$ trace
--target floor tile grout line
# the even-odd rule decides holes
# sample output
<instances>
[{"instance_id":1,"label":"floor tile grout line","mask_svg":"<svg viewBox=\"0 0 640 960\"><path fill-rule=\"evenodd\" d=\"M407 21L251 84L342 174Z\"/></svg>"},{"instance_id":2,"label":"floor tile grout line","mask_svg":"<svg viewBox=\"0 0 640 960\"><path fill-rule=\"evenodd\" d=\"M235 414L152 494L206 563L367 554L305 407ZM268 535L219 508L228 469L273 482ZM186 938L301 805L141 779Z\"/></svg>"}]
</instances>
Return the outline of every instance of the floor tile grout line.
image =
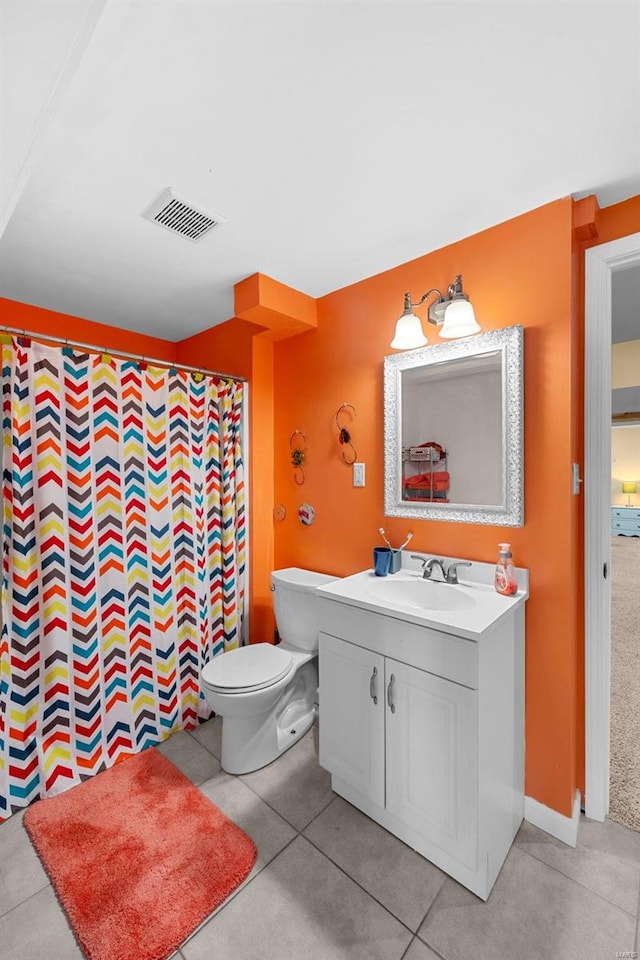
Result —
<instances>
[{"instance_id":1,"label":"floor tile grout line","mask_svg":"<svg viewBox=\"0 0 640 960\"><path fill-rule=\"evenodd\" d=\"M296 827L284 814L279 811L266 799L261 795L248 783L243 778L244 775L231 775L234 776L238 776L242 783L246 786L261 800L293 829L298 833L300 833L307 828L308 824L306 824L301 828ZM323 807L314 817L314 819L322 813L333 801L336 798L337 794L333 794L327 803Z\"/></svg>"},{"instance_id":2,"label":"floor tile grout line","mask_svg":"<svg viewBox=\"0 0 640 960\"><path fill-rule=\"evenodd\" d=\"M442 953L429 943L422 937L416 933L416 939L420 941L426 947L440 960L450 960Z\"/></svg>"},{"instance_id":3,"label":"floor tile grout line","mask_svg":"<svg viewBox=\"0 0 640 960\"><path fill-rule=\"evenodd\" d=\"M266 799L253 789L249 783L242 779L242 775L238 775L239 778L244 785L259 799L266 804L272 812L276 813L289 826L296 831L296 835L300 832L297 827L293 824L281 813Z\"/></svg>"},{"instance_id":4,"label":"floor tile grout line","mask_svg":"<svg viewBox=\"0 0 640 960\"><path fill-rule=\"evenodd\" d=\"M75 928L71 920L54 884L51 880L46 886L37 891L21 903L0 917L0 921L5 920L13 910L20 906L23 906L46 889L50 888L53 894L55 904L67 927L82 958L87 958Z\"/></svg>"},{"instance_id":5,"label":"floor tile grout line","mask_svg":"<svg viewBox=\"0 0 640 960\"><path fill-rule=\"evenodd\" d=\"M300 835L296 834L266 863L251 877L237 890L233 896L229 895L224 902L217 907L214 912L199 925L180 945L180 950L191 940L200 933L213 921L241 894L263 873L265 869L273 864L280 856Z\"/></svg>"},{"instance_id":6,"label":"floor tile grout line","mask_svg":"<svg viewBox=\"0 0 640 960\"><path fill-rule=\"evenodd\" d=\"M440 960L448 960L440 952L436 950L432 947L425 943L425 941L420 938L417 933L416 933L407 948L405 952L402 956L401 960L405 960L405 958L414 942L417 940L419 944L425 946Z\"/></svg>"},{"instance_id":7,"label":"floor tile grout line","mask_svg":"<svg viewBox=\"0 0 640 960\"><path fill-rule=\"evenodd\" d=\"M436 895L427 910L416 932L416 936L427 946L440 957L444 959L443 955L430 944L427 941L425 935L420 935L420 931L424 925L430 913L431 912L445 887L447 880L452 878L445 874L443 881Z\"/></svg>"},{"instance_id":8,"label":"floor tile grout line","mask_svg":"<svg viewBox=\"0 0 640 960\"><path fill-rule=\"evenodd\" d=\"M267 867L271 865L297 837L297 835L290 838L284 846L252 876L245 881L237 888L229 894L225 900L209 916L203 920L193 932L187 936L180 946L180 949L198 934L226 908L234 900L257 879Z\"/></svg>"},{"instance_id":9,"label":"floor tile grout line","mask_svg":"<svg viewBox=\"0 0 640 960\"><path fill-rule=\"evenodd\" d=\"M308 842L322 855L335 866L350 880L358 886L361 890L408 930L414 938L417 934L410 927L364 887L325 852L303 833L312 825L319 816L325 812L339 796L334 793L322 809L318 811L309 823L299 829L293 824L281 813L239 776L240 781L251 790L257 798L263 802L293 829L296 830L296 834L265 866L269 865L298 837L302 837ZM246 884L247 888L253 880L263 871L261 870ZM446 876L444 876L436 898L439 894L446 880ZM214 916L223 910L227 904L223 904L218 910ZM421 923L423 923L431 907L430 905ZM210 921L205 921L204 926Z\"/></svg>"},{"instance_id":10,"label":"floor tile grout line","mask_svg":"<svg viewBox=\"0 0 640 960\"><path fill-rule=\"evenodd\" d=\"M55 889L52 882L48 879L47 883L32 893L27 897L0 915L0 922L6 918L15 910L23 906L48 887L51 887L56 897L56 901L59 903Z\"/></svg>"},{"instance_id":11,"label":"floor tile grout line","mask_svg":"<svg viewBox=\"0 0 640 960\"><path fill-rule=\"evenodd\" d=\"M369 898L373 900L387 913L415 937L417 935L415 931L410 928L405 921L400 918L388 907L384 904L373 894L362 885L358 880L353 877L314 842L304 834L301 834L302 838L306 840L315 849L346 876L349 880L361 889Z\"/></svg>"},{"instance_id":12,"label":"floor tile grout line","mask_svg":"<svg viewBox=\"0 0 640 960\"><path fill-rule=\"evenodd\" d=\"M220 757L216 756L212 749L211 749L201 742L194 734L190 729L186 731L192 738L192 739L202 747L212 756L220 763ZM194 730L198 729L197 726Z\"/></svg>"},{"instance_id":13,"label":"floor tile grout line","mask_svg":"<svg viewBox=\"0 0 640 960\"><path fill-rule=\"evenodd\" d=\"M410 949L416 938L415 935L414 936L407 946L405 950L399 959L400 960L405 960L406 957Z\"/></svg>"},{"instance_id":14,"label":"floor tile grout line","mask_svg":"<svg viewBox=\"0 0 640 960\"><path fill-rule=\"evenodd\" d=\"M228 774L226 775L236 777L247 787L275 813L289 825L293 829L300 834L322 813L326 810L331 803L336 799L337 795L332 790L332 795L328 802L316 814L309 823L300 828L296 827L285 815L278 810L264 797L260 794L248 783L242 778L251 774ZM194 737L192 738L217 760L221 764L221 759L215 756L212 751ZM223 773L227 773L221 766L220 768ZM186 731L191 735L193 731ZM209 719L216 719L214 717ZM202 785L199 783L198 787Z\"/></svg>"},{"instance_id":15,"label":"floor tile grout line","mask_svg":"<svg viewBox=\"0 0 640 960\"><path fill-rule=\"evenodd\" d=\"M515 847L521 852L558 873L565 878L591 893L610 905L618 909L626 915L636 919L635 915L630 913L618 904L587 886L583 883L566 873L562 870L548 863L529 851L526 850L520 845L513 844L511 850Z\"/></svg>"},{"instance_id":16,"label":"floor tile grout line","mask_svg":"<svg viewBox=\"0 0 640 960\"><path fill-rule=\"evenodd\" d=\"M229 774L221 767L219 772L223 773L224 775L238 780L253 793L255 797L265 804L269 810L278 816L285 824L296 832L296 835L300 834L306 827L299 829L293 824L281 813L247 783L242 779L243 775ZM198 790L209 780L205 780L201 784L197 785Z\"/></svg>"},{"instance_id":17,"label":"floor tile grout line","mask_svg":"<svg viewBox=\"0 0 640 960\"><path fill-rule=\"evenodd\" d=\"M298 831L300 835L304 835L304 831L308 829L320 816L326 812L329 808L338 798L338 794L334 793L332 797L328 803L319 811L314 816L311 821Z\"/></svg>"},{"instance_id":18,"label":"floor tile grout line","mask_svg":"<svg viewBox=\"0 0 640 960\"><path fill-rule=\"evenodd\" d=\"M279 816L287 825L298 832L296 827L292 824L274 807L263 797L246 782L241 774L228 774L220 765L220 771L227 776L232 777L238 780L246 787L273 812ZM202 783L198 785L198 789L205 783L209 781L205 779Z\"/></svg>"},{"instance_id":19,"label":"floor tile grout line","mask_svg":"<svg viewBox=\"0 0 640 960\"><path fill-rule=\"evenodd\" d=\"M436 894L431 903L427 909L421 921L419 929L425 922L436 901L439 897L446 883L447 879L451 879L448 874L444 873L443 879L441 884Z\"/></svg>"},{"instance_id":20,"label":"floor tile grout line","mask_svg":"<svg viewBox=\"0 0 640 960\"><path fill-rule=\"evenodd\" d=\"M416 938L424 945L440 960L448 960L448 958L432 945L428 943L424 938L419 936L419 934L416 934Z\"/></svg>"},{"instance_id":21,"label":"floor tile grout line","mask_svg":"<svg viewBox=\"0 0 640 960\"><path fill-rule=\"evenodd\" d=\"M240 775L239 778L242 783L246 786L277 815L296 831L296 836L301 836L311 844L314 848L339 869L367 895L373 899L380 906L406 928L415 937L418 931L413 931L410 927L372 894L367 890L363 886L310 839L304 832L313 824L318 817L325 812L338 797L338 795L334 793L324 807L315 814L311 821L301 828L298 828L293 824L279 811L247 783ZM295 838L294 836L287 844L268 864L272 863ZM423 919L418 926L419 929L431 909L433 902L427 910ZM445 874L442 881L442 884L437 893L434 902L447 879Z\"/></svg>"},{"instance_id":22,"label":"floor tile grout line","mask_svg":"<svg viewBox=\"0 0 640 960\"><path fill-rule=\"evenodd\" d=\"M332 795L327 803L314 816L311 821L300 828L296 827L287 817L276 808L264 797L260 794L248 783L242 778L248 774L226 774L238 779L259 799L263 802L286 823L299 834L303 832L319 815L325 811L338 795L332 791ZM217 757L194 737L193 739L213 756L220 764L220 758ZM226 773L222 767L220 767L221 772ZM198 788L203 784L198 784ZM206 783L206 780L201 783Z\"/></svg>"}]
</instances>

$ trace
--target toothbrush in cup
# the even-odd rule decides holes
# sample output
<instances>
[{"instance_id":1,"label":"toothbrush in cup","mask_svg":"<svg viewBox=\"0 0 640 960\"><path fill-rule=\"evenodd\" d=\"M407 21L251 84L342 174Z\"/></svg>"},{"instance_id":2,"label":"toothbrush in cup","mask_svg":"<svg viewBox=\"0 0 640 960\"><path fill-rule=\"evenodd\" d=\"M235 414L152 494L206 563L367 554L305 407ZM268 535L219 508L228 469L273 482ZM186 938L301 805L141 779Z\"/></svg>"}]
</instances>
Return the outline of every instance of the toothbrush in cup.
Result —
<instances>
[{"instance_id":1,"label":"toothbrush in cup","mask_svg":"<svg viewBox=\"0 0 640 960\"><path fill-rule=\"evenodd\" d=\"M413 537L413 533L411 532L410 532L407 537L403 544L397 549L400 551L402 550L406 547Z\"/></svg>"},{"instance_id":2,"label":"toothbrush in cup","mask_svg":"<svg viewBox=\"0 0 640 960\"><path fill-rule=\"evenodd\" d=\"M389 548L391 550L393 549L390 542L387 537L384 529L381 527L380 529L379 527L379 532L383 538L386 544Z\"/></svg>"}]
</instances>

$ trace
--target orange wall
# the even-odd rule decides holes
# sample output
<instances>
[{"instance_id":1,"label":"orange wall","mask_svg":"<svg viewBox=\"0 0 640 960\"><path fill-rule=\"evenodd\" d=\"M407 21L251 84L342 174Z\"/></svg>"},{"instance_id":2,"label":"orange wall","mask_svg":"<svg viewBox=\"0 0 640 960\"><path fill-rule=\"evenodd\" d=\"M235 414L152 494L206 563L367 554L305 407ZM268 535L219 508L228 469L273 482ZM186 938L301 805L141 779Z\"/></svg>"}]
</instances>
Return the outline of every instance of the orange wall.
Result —
<instances>
[{"instance_id":1,"label":"orange wall","mask_svg":"<svg viewBox=\"0 0 640 960\"><path fill-rule=\"evenodd\" d=\"M140 354L169 362L176 362L176 344L164 340L125 330L94 321L59 313L16 301L0 298L0 326L8 326L67 339L71 342L90 343L124 353Z\"/></svg>"},{"instance_id":2,"label":"orange wall","mask_svg":"<svg viewBox=\"0 0 640 960\"><path fill-rule=\"evenodd\" d=\"M579 506L570 489L570 465L575 448L573 423L577 396L573 350L575 315L571 258L572 201L565 198L387 272L323 297L318 304L319 329L275 344L275 497L287 507L287 519L276 527L275 566L299 565L344 576L370 566L372 546L380 542L378 527L384 526L392 541L398 544L412 528L415 550L494 562L499 540L511 540L516 563L531 571L531 597L527 605L526 716L526 794L569 816L577 781L576 762L579 635L577 601L572 595L572 572L580 562L574 529ZM442 289L460 272L484 330L522 324L525 330L525 526L519 529L385 518L383 511L383 364L406 290L416 299L432 285ZM344 401L354 404L357 414L350 428L359 459L367 464L367 487L353 489L350 470L341 461L334 415ZM301 489L294 485L287 440L295 428L306 432L306 483ZM316 508L316 524L305 528L296 519L297 506L306 499ZM431 343L439 341L434 327L426 331Z\"/></svg>"},{"instance_id":3,"label":"orange wall","mask_svg":"<svg viewBox=\"0 0 640 960\"><path fill-rule=\"evenodd\" d=\"M190 366L203 365L208 368L219 370L232 376L244 377L249 381L252 375L252 346L255 333L262 329L254 324L236 317L222 324L204 331L176 344L176 362Z\"/></svg>"}]
</instances>

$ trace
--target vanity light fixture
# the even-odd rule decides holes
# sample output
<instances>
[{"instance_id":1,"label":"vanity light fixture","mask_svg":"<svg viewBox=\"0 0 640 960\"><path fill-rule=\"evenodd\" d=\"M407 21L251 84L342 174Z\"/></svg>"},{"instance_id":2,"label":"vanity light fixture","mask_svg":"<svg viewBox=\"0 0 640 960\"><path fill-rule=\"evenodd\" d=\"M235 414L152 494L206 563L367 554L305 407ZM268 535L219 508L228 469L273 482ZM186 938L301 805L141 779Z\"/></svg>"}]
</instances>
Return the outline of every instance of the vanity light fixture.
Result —
<instances>
[{"instance_id":1,"label":"vanity light fixture","mask_svg":"<svg viewBox=\"0 0 640 960\"><path fill-rule=\"evenodd\" d=\"M457 275L454 282L449 285L445 296L436 288L432 288L423 295L417 303L411 303L410 293L405 293L403 313L396 323L395 334L391 344L392 348L402 350L413 349L426 345L427 339L423 333L421 321L412 310L421 305L434 293L438 296L428 307L428 322L440 327L439 334L441 338L452 339L470 336L480 331L472 305L463 290L461 275Z\"/></svg>"}]
</instances>

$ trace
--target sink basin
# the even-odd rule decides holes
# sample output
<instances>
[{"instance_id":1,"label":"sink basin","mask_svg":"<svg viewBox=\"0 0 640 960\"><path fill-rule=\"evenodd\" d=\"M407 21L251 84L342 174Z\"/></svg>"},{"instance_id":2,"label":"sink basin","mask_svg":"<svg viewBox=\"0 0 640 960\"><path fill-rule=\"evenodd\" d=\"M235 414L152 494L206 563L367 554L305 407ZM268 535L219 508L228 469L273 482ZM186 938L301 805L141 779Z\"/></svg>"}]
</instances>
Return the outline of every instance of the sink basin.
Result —
<instances>
[{"instance_id":1,"label":"sink basin","mask_svg":"<svg viewBox=\"0 0 640 960\"><path fill-rule=\"evenodd\" d=\"M344 578L339 578L317 588L323 609L329 604L343 604L393 619L392 635L402 627L395 621L402 621L468 639L479 640L498 623L512 614L515 608L523 605L528 596L528 571L518 570L522 581L517 594L509 597L498 594L493 587L494 568L492 564L473 561L459 584L448 584L438 580L423 579L420 570L405 566L396 574L385 577L376 577L373 570L368 569ZM327 617L337 616L335 607L327 610ZM460 558L444 558L448 564ZM339 614L350 615L345 606Z\"/></svg>"},{"instance_id":2,"label":"sink basin","mask_svg":"<svg viewBox=\"0 0 640 960\"><path fill-rule=\"evenodd\" d=\"M367 584L367 590L373 596L389 604L428 610L460 610L469 609L475 606L475 601L468 587L461 588L454 585L419 578L405 579L396 579L396 577L374 579Z\"/></svg>"}]
</instances>

